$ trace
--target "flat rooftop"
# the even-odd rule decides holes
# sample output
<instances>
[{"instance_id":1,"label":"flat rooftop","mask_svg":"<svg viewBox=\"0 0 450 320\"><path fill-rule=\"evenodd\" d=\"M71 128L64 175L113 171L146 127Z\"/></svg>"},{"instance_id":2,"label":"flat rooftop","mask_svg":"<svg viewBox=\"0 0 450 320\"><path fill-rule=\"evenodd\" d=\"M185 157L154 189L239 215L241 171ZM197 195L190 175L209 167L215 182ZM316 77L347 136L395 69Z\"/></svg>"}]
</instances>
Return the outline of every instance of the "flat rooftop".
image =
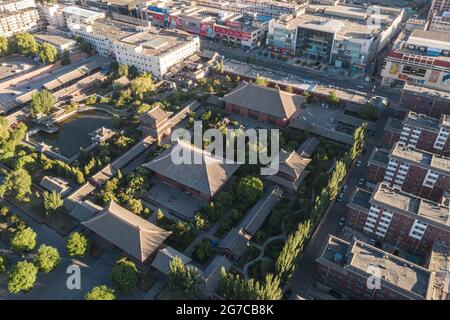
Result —
<instances>
[{"instance_id":1,"label":"flat rooftop","mask_svg":"<svg viewBox=\"0 0 450 320\"><path fill-rule=\"evenodd\" d=\"M450 92L440 91L442 90L437 90L420 86L408 84L404 84L406 85L402 88L405 93L410 93L423 96L441 98L450 101Z\"/></svg>"},{"instance_id":2,"label":"flat rooftop","mask_svg":"<svg viewBox=\"0 0 450 320\"><path fill-rule=\"evenodd\" d=\"M178 47L185 45L186 41L192 39L192 37L183 32L179 32L175 30L167 31L163 30L159 31L153 30L137 33L127 37L121 39L121 45L128 45L136 47L142 46L143 53L154 56L163 55L168 52L169 52Z\"/></svg>"},{"instance_id":3,"label":"flat rooftop","mask_svg":"<svg viewBox=\"0 0 450 320\"><path fill-rule=\"evenodd\" d=\"M433 300L449 300L450 282L450 247L440 242L435 242L430 256L430 260L429 264L428 269L435 273L432 286L431 287L430 298Z\"/></svg>"},{"instance_id":4,"label":"flat rooftop","mask_svg":"<svg viewBox=\"0 0 450 320\"><path fill-rule=\"evenodd\" d=\"M410 146L404 146L397 142L392 149L390 155L395 158L408 162L411 164L435 171L448 176L450 175L450 158L445 157L425 152Z\"/></svg>"},{"instance_id":5,"label":"flat rooftop","mask_svg":"<svg viewBox=\"0 0 450 320\"><path fill-rule=\"evenodd\" d=\"M371 197L371 192L358 188L356 188L356 189L349 200L349 204L353 204L364 208L368 210L370 209L371 205L370 201Z\"/></svg>"},{"instance_id":6,"label":"flat rooftop","mask_svg":"<svg viewBox=\"0 0 450 320\"><path fill-rule=\"evenodd\" d=\"M91 18L105 15L102 13L97 11L85 9L77 6L66 6L61 9L62 12L68 14L73 15L80 16L84 18Z\"/></svg>"},{"instance_id":7,"label":"flat rooftop","mask_svg":"<svg viewBox=\"0 0 450 320\"><path fill-rule=\"evenodd\" d=\"M41 40L47 42L61 46L67 44L76 43L76 39L70 38L56 34L50 33L45 33L39 32L41 33L34 33L33 35L37 40Z\"/></svg>"},{"instance_id":8,"label":"flat rooftop","mask_svg":"<svg viewBox=\"0 0 450 320\"><path fill-rule=\"evenodd\" d=\"M349 242L330 235L323 251L318 260L325 260L329 264L333 264L344 269L358 274L366 278L372 274L368 271L372 267L379 267L383 285L393 288L399 288L412 293L416 294L425 299L427 297L428 289L431 278L431 272L424 268L356 239Z\"/></svg>"},{"instance_id":9,"label":"flat rooftop","mask_svg":"<svg viewBox=\"0 0 450 320\"><path fill-rule=\"evenodd\" d=\"M450 44L450 41L445 40L447 37L447 35L441 36L443 35L432 35L435 33L442 33L444 32L426 31L415 29L412 33L405 30L400 33L395 42L392 48L397 51L404 53L421 56L426 59L434 60L437 59L448 62L450 61L450 57L442 54ZM423 50L424 46L429 48L431 50L430 52ZM414 32L418 30L420 33ZM412 36L413 32L416 36Z\"/></svg>"},{"instance_id":10,"label":"flat rooftop","mask_svg":"<svg viewBox=\"0 0 450 320\"><path fill-rule=\"evenodd\" d=\"M431 277L431 273L426 269L368 244L356 240L351 249L351 256L348 263L350 267L355 269L360 273L366 274L370 267L379 267L382 280L390 285L412 292L424 298L427 298L428 287Z\"/></svg>"},{"instance_id":11,"label":"flat rooftop","mask_svg":"<svg viewBox=\"0 0 450 320\"><path fill-rule=\"evenodd\" d=\"M440 121L434 118L429 117L425 115L416 113L414 112L409 112L405 118L404 122L409 125L423 128L434 131L439 131L440 127Z\"/></svg>"},{"instance_id":12,"label":"flat rooftop","mask_svg":"<svg viewBox=\"0 0 450 320\"><path fill-rule=\"evenodd\" d=\"M371 202L375 202L387 208L391 208L393 211L405 213L413 217L417 215L427 220L428 222L441 227L443 226L448 229L450 226L450 212L448 207L439 204L422 198L420 198L395 188L392 188L384 184L379 184L372 195Z\"/></svg>"},{"instance_id":13,"label":"flat rooftop","mask_svg":"<svg viewBox=\"0 0 450 320\"><path fill-rule=\"evenodd\" d=\"M114 38L116 40L120 40L123 38L128 37L138 32L137 26L130 24L106 18L96 19L92 24L82 26L92 26L92 33L101 35L106 36L110 38Z\"/></svg>"},{"instance_id":14,"label":"flat rooftop","mask_svg":"<svg viewBox=\"0 0 450 320\"><path fill-rule=\"evenodd\" d=\"M372 163L383 166L387 166L387 165L389 162L389 151L384 149L375 148L372 152L372 153L368 161L368 163Z\"/></svg>"}]
</instances>

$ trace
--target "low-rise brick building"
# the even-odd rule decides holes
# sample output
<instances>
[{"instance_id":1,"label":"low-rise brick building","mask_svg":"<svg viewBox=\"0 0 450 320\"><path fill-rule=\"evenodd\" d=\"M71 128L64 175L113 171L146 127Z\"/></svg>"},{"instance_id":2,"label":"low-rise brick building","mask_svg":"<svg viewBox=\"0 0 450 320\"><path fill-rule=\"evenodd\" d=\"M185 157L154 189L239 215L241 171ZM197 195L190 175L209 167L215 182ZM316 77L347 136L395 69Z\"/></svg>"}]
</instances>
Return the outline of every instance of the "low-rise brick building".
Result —
<instances>
[{"instance_id":1,"label":"low-rise brick building","mask_svg":"<svg viewBox=\"0 0 450 320\"><path fill-rule=\"evenodd\" d=\"M383 144L386 146L392 146L392 145L400 140L400 136L402 132L403 127L403 123L401 120L394 118L388 118L388 120L384 128L383 140Z\"/></svg>"},{"instance_id":2,"label":"low-rise brick building","mask_svg":"<svg viewBox=\"0 0 450 320\"><path fill-rule=\"evenodd\" d=\"M368 180L375 182L382 182L384 179L389 161L389 150L382 149L378 148L374 148L370 157L368 161L368 172L367 176Z\"/></svg>"},{"instance_id":3,"label":"low-rise brick building","mask_svg":"<svg viewBox=\"0 0 450 320\"><path fill-rule=\"evenodd\" d=\"M370 245L355 239L351 243L333 236L330 236L321 254L317 259L318 269L317 279L324 284L342 292L354 299L375 300L429 300L432 292L428 289L433 285L433 273L427 269ZM380 287L376 286L374 280L379 280Z\"/></svg>"},{"instance_id":4,"label":"low-rise brick building","mask_svg":"<svg viewBox=\"0 0 450 320\"><path fill-rule=\"evenodd\" d=\"M305 97L280 90L280 89L264 87L244 81L231 92L224 96L223 100L225 104L225 109L231 112L239 114L246 117L280 126L287 125L292 117L296 114L300 107L305 101Z\"/></svg>"},{"instance_id":5,"label":"low-rise brick building","mask_svg":"<svg viewBox=\"0 0 450 320\"><path fill-rule=\"evenodd\" d=\"M436 201L440 201L444 193L450 189L450 159L448 158L425 152L413 147L402 145L399 141L392 149L389 154L389 161L385 169L386 173L383 182L391 186L399 188L404 191L424 198ZM375 164L372 161L372 164L375 168Z\"/></svg>"},{"instance_id":6,"label":"low-rise brick building","mask_svg":"<svg viewBox=\"0 0 450 320\"><path fill-rule=\"evenodd\" d=\"M318 274L317 279L327 286L346 294L349 298L371 300L448 300L449 294L449 277L450 247L438 242L434 243L429 259L429 263L425 266L420 266L402 258L356 239L346 241L330 235L320 255L316 260Z\"/></svg>"},{"instance_id":7,"label":"low-rise brick building","mask_svg":"<svg viewBox=\"0 0 450 320\"><path fill-rule=\"evenodd\" d=\"M406 84L404 87L399 105L399 109L402 109L406 111L412 111L439 119L442 114L450 115L450 93L414 85Z\"/></svg>"},{"instance_id":8,"label":"low-rise brick building","mask_svg":"<svg viewBox=\"0 0 450 320\"><path fill-rule=\"evenodd\" d=\"M414 253L425 256L431 249L434 242L439 241L450 246L450 217L448 203L438 203L427 200L388 186L384 184L379 184L373 193L360 189L356 189L348 202L347 221L347 227L363 232L380 241L384 241Z\"/></svg>"}]
</instances>

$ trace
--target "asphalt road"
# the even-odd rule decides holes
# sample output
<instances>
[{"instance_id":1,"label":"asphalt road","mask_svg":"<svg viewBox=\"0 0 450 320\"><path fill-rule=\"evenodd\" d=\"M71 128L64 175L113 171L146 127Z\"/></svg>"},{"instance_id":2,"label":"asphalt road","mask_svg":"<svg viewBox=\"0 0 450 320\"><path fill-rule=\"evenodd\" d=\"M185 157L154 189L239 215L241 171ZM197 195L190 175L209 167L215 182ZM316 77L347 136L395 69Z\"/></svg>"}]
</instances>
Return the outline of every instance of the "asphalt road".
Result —
<instances>
[{"instance_id":1,"label":"asphalt road","mask_svg":"<svg viewBox=\"0 0 450 320\"><path fill-rule=\"evenodd\" d=\"M231 48L226 45L216 41L208 40L202 40L201 45L202 49L213 50L228 58L244 61L249 57L265 61L263 62L257 63L274 70L285 72L296 76L308 81L313 81L319 84L331 86L335 88L345 90L356 93L367 93L387 97L391 102L391 104L397 104L400 94L399 89L390 89L381 87L380 85L372 82L367 82L360 80L338 79L333 75L328 75L306 68L299 67L284 63L276 59L267 58L257 55L258 49L247 50L240 48Z\"/></svg>"},{"instance_id":2,"label":"asphalt road","mask_svg":"<svg viewBox=\"0 0 450 320\"><path fill-rule=\"evenodd\" d=\"M365 154L359 157L363 164L359 167L352 167L350 170L344 183L348 188L342 202L333 202L326 214L317 228L310 241L304 251L294 275L289 286L292 291L290 299L294 299L298 295L303 298L307 298L314 281L315 273L317 266L315 261L321 253L326 242L329 234L341 236L343 227L339 226L339 220L346 215L347 210L346 205L354 189L357 185L359 179L362 177L366 178L367 174L367 161L373 150L382 140L383 128L389 116L389 112L384 112L377 121L377 136L368 140Z\"/></svg>"}]
</instances>

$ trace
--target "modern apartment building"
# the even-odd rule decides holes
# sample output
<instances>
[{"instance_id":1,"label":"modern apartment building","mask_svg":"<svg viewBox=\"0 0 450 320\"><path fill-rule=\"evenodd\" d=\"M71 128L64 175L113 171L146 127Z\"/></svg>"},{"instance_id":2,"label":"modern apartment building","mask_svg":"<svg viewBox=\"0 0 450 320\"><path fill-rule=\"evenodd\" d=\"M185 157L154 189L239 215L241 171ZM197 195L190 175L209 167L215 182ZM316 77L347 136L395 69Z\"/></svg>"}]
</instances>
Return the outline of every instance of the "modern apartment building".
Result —
<instances>
[{"instance_id":1,"label":"modern apartment building","mask_svg":"<svg viewBox=\"0 0 450 320\"><path fill-rule=\"evenodd\" d=\"M377 240L389 243L413 253L425 256L431 249L435 240L450 245L450 219L448 201L435 202L421 198L395 188L390 187L384 183L380 183L372 194L368 191L357 188L353 193L347 205L347 227L364 233Z\"/></svg>"},{"instance_id":2,"label":"modern apartment building","mask_svg":"<svg viewBox=\"0 0 450 320\"><path fill-rule=\"evenodd\" d=\"M411 32L403 32L387 55L381 73L383 86L402 86L406 83L444 91L450 91L450 33L433 31L428 31L416 29Z\"/></svg>"},{"instance_id":3,"label":"modern apartment building","mask_svg":"<svg viewBox=\"0 0 450 320\"><path fill-rule=\"evenodd\" d=\"M305 57L313 61L325 62L335 66L362 72L369 66L376 56L398 32L404 14L404 10L384 7L362 7L342 5L319 5L311 4L295 14L283 16L279 19L270 22L267 43L270 49L279 53Z\"/></svg>"},{"instance_id":4,"label":"modern apartment building","mask_svg":"<svg viewBox=\"0 0 450 320\"><path fill-rule=\"evenodd\" d=\"M318 266L318 281L355 299L376 300L446 300L448 296L447 270L448 260L448 247L441 244L436 245L428 267L423 267L356 239L346 241L330 235L321 254L316 261ZM375 287L375 280L380 285Z\"/></svg>"}]
</instances>

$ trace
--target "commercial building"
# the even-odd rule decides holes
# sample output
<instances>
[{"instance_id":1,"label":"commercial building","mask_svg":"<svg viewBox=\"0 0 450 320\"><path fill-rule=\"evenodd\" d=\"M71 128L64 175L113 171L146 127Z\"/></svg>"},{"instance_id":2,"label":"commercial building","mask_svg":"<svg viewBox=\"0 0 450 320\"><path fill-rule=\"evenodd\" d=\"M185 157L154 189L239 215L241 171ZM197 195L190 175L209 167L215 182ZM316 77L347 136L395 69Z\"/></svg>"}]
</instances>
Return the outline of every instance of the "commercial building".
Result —
<instances>
[{"instance_id":1,"label":"commercial building","mask_svg":"<svg viewBox=\"0 0 450 320\"><path fill-rule=\"evenodd\" d=\"M229 1L225 0L220 0L216 1L212 0L197 0L196 3L202 6L219 9L232 12L254 14L267 17L278 17L284 14L293 14L300 10L305 6L306 0L300 0L293 2L286 2L267 0L233 0Z\"/></svg>"},{"instance_id":2,"label":"commercial building","mask_svg":"<svg viewBox=\"0 0 450 320\"><path fill-rule=\"evenodd\" d=\"M450 219L448 201L444 201L440 203L421 198L381 183L377 187L373 193L357 188L353 193L347 205L347 227L367 234L375 239L389 243L413 253L425 256L431 249L435 241L439 241L445 244L450 245Z\"/></svg>"},{"instance_id":3,"label":"commercial building","mask_svg":"<svg viewBox=\"0 0 450 320\"><path fill-rule=\"evenodd\" d=\"M318 280L326 285L336 289L352 298L370 300L421 300L440 299L437 295L433 294L436 283L434 272L356 239L349 242L330 235L320 256L316 261L318 265ZM375 279L379 287L370 284L374 284Z\"/></svg>"},{"instance_id":4,"label":"commercial building","mask_svg":"<svg viewBox=\"0 0 450 320\"><path fill-rule=\"evenodd\" d=\"M261 17L249 14L242 14L209 7L193 6L186 7L177 3L158 2L141 10L145 19L149 20L155 26L173 28L179 29L202 37L219 39L242 47L253 48L265 42L265 38L268 28L268 19L265 17Z\"/></svg>"},{"instance_id":5,"label":"commercial building","mask_svg":"<svg viewBox=\"0 0 450 320\"><path fill-rule=\"evenodd\" d=\"M305 102L305 97L288 93L279 89L263 87L252 83L248 83L244 81L232 91L223 97L225 105L225 109L231 112L235 113L258 120L281 126L289 123L289 121L299 109L301 105Z\"/></svg>"},{"instance_id":6,"label":"commercial building","mask_svg":"<svg viewBox=\"0 0 450 320\"><path fill-rule=\"evenodd\" d=\"M415 29L411 32L403 32L394 44L393 48L387 54L381 74L382 78L382 85L387 86L402 86L406 84L416 85L444 91L450 91L450 33Z\"/></svg>"},{"instance_id":7,"label":"commercial building","mask_svg":"<svg viewBox=\"0 0 450 320\"><path fill-rule=\"evenodd\" d=\"M342 5L317 5L311 4L294 15L287 15L270 22L267 40L267 44L273 51L294 56L301 56L313 61L327 63L337 67L346 68L353 71L363 71L367 68L377 55L398 32L404 13L401 9L382 7L361 7Z\"/></svg>"},{"instance_id":8,"label":"commercial building","mask_svg":"<svg viewBox=\"0 0 450 320\"><path fill-rule=\"evenodd\" d=\"M38 30L42 27L41 19L34 0L21 0L17 1L4 1L0 2L0 36L9 37L16 33L27 32L34 32Z\"/></svg>"}]
</instances>

